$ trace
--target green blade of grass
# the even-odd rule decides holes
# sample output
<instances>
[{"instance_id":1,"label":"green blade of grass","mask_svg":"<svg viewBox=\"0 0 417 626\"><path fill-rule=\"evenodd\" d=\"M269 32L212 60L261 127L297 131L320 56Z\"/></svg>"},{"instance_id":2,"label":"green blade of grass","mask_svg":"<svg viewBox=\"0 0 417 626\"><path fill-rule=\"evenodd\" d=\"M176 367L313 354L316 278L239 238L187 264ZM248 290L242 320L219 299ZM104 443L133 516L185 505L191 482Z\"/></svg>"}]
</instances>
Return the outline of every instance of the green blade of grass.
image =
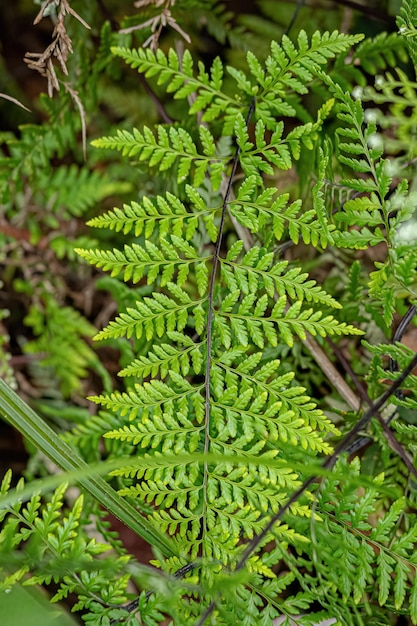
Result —
<instances>
[{"instance_id":1,"label":"green blade of grass","mask_svg":"<svg viewBox=\"0 0 417 626\"><path fill-rule=\"evenodd\" d=\"M44 420L23 401L4 381L0 379L0 415L61 469L68 472L77 472L77 483L100 502L102 506L151 545L159 550L167 557L175 555L176 551L172 542L164 535L158 531L126 501L122 499L114 489L100 476L93 474L88 464L79 456L77 452L61 439Z\"/></svg>"}]
</instances>

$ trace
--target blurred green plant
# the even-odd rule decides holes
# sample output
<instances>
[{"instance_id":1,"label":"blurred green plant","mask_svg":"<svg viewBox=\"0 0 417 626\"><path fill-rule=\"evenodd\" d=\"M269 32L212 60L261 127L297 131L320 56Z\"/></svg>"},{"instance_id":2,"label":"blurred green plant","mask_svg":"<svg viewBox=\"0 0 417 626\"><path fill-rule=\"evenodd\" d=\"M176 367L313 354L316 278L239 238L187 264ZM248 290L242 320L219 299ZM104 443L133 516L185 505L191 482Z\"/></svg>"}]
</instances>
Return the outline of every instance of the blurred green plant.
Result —
<instances>
[{"instance_id":1,"label":"blurred green plant","mask_svg":"<svg viewBox=\"0 0 417 626\"><path fill-rule=\"evenodd\" d=\"M27 57L28 65L41 73L55 99L40 98L48 120L3 134L0 186L3 208L0 232L4 246L4 288L25 311L1 320L11 330L9 343L38 358L27 374L35 388L46 384L36 405L66 432L58 436L1 382L1 413L43 453L78 482L82 494L65 506L63 485L47 498L55 477L12 490L8 473L3 482L1 548L5 589L21 579L26 584L58 585L53 602L75 593L84 620L91 624L160 624L169 618L176 624L263 624L302 613L305 625L332 618L340 623L394 623L395 615L406 615L416 624L415 528L416 376L407 376L380 415L373 405L409 366L414 354L399 343L414 318L416 299L414 136L416 1L403 1L397 20L399 33L356 34L355 12L317 10L283 3L257 2L257 15L237 14L218 2L135 2L138 14L120 17L130 7L65 1L43 3L38 18L55 8L53 46ZM114 513L154 547L154 568L139 566L106 524L97 502ZM118 356L121 382L108 376L91 341L93 334ZM106 458L112 487L77 454L76 447L89 462ZM341 432L362 460L331 452ZM81 398L86 392L103 408L91 416ZM81 263L74 252L112 276L103 278ZM136 78L119 60L136 69L144 92L138 95ZM98 558L99 542L115 552L108 558ZM100 287L112 295L119 310L105 302ZM327 30L316 31L318 16L323 16ZM91 537L91 519L103 541ZM372 407L359 416L361 400ZM339 373L343 365L353 391ZM85 144L86 130L98 140ZM115 195L121 208L108 206Z\"/></svg>"}]
</instances>

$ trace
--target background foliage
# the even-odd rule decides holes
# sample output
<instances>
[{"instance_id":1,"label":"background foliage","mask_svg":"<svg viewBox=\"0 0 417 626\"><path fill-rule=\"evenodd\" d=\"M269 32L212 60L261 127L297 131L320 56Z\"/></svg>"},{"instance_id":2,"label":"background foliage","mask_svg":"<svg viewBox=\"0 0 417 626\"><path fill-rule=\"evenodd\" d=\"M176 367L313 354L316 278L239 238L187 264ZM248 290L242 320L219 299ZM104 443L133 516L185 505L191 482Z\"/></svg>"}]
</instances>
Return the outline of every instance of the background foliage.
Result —
<instances>
[{"instance_id":1,"label":"background foliage","mask_svg":"<svg viewBox=\"0 0 417 626\"><path fill-rule=\"evenodd\" d=\"M2 482L0 548L2 593L19 583L46 587L52 602L64 602L87 623L268 624L303 613L299 623L382 624L417 623L416 531L416 389L415 366L416 245L415 199L416 3L255 2L246 4L205 0L82 3L62 1L2 7L0 218L2 279L1 414L29 439L21 466L13 458ZM134 546L107 509L137 533ZM67 489L58 467L78 489Z\"/></svg>"}]
</instances>

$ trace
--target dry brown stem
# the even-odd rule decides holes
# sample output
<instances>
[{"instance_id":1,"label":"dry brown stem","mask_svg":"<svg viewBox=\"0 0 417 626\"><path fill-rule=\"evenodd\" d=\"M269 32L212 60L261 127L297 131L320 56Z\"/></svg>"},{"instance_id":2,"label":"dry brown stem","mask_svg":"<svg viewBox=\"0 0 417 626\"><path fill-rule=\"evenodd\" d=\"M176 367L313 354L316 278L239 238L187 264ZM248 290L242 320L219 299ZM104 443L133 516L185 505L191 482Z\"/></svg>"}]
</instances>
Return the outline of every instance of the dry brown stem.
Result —
<instances>
[{"instance_id":1,"label":"dry brown stem","mask_svg":"<svg viewBox=\"0 0 417 626\"><path fill-rule=\"evenodd\" d=\"M70 6L67 0L46 0L42 6L34 21L35 25L39 23L44 16L47 9L50 5L55 4L59 9L57 13L56 23L52 34L53 40L49 46L41 53L27 52L24 59L29 68L39 72L42 76L46 78L48 83L48 95L52 97L54 89L59 90L59 81L56 74L54 60L58 61L58 63L63 73L68 76L67 60L69 53L72 53L72 42L66 30L64 21L67 14L71 15L80 21L88 30L90 27Z\"/></svg>"},{"instance_id":2,"label":"dry brown stem","mask_svg":"<svg viewBox=\"0 0 417 626\"><path fill-rule=\"evenodd\" d=\"M151 27L152 33L144 43L143 47L149 46L152 50L156 50L158 46L159 38L164 27L170 27L177 31L189 44L191 42L189 35L184 31L180 27L171 13L170 8L175 4L175 0L139 0L133 4L137 8L144 8L148 6L153 5L157 8L162 10L155 16L138 25L123 29L119 32L127 34L136 30L140 30Z\"/></svg>"}]
</instances>

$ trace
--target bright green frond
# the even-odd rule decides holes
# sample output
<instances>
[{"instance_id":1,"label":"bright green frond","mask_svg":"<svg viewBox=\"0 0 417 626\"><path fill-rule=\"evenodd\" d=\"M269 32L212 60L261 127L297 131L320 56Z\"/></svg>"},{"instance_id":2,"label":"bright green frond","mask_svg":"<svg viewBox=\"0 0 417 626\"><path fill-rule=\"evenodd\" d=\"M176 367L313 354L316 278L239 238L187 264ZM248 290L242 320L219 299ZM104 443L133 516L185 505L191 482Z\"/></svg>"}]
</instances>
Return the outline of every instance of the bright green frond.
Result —
<instances>
[{"instance_id":1,"label":"bright green frond","mask_svg":"<svg viewBox=\"0 0 417 626\"><path fill-rule=\"evenodd\" d=\"M156 167L160 172L164 172L172 168L176 168L177 182L182 183L191 179L193 185L198 186L203 182L205 175L209 175L214 189L219 189L221 178L225 168L225 159L212 154L208 156L205 147L200 153L191 135L184 129L180 127L176 128L172 126L167 129L163 125L159 125L155 133L145 126L142 132L135 128L131 134L125 130L118 130L116 135L112 137L105 137L92 141L93 145L98 148L115 149L121 151L124 156L136 157L141 161L148 161L150 167Z\"/></svg>"},{"instance_id":2,"label":"bright green frond","mask_svg":"<svg viewBox=\"0 0 417 626\"><path fill-rule=\"evenodd\" d=\"M172 234L178 237L183 237L188 241L192 239L198 229L199 219L210 219L215 213L219 211L219 207L210 208L206 206L204 201L194 188L186 186L186 191L191 205L188 209L173 193L168 193L164 196L157 196L155 200L146 197L142 199L141 203L133 202L129 205L124 205L122 209L116 208L104 215L93 218L88 222L89 226L99 228L108 228L124 234L132 233L136 238L142 234L149 239L155 232L161 240Z\"/></svg>"}]
</instances>

